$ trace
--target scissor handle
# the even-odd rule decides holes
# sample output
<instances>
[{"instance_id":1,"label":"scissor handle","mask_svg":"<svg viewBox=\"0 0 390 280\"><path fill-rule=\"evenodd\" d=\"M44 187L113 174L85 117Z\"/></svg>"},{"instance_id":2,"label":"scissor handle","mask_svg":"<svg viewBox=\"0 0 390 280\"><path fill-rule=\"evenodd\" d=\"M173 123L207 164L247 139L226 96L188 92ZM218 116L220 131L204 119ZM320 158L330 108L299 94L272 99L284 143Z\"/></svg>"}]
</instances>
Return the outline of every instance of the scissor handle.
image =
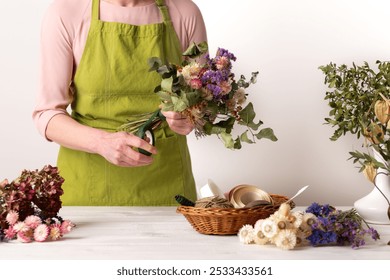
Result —
<instances>
[{"instance_id":1,"label":"scissor handle","mask_svg":"<svg viewBox=\"0 0 390 280\"><path fill-rule=\"evenodd\" d=\"M136 135L142 139L144 139L146 135L151 141L151 145L153 145L154 147L155 142L154 131L153 133L152 125L156 118L158 119L165 120L165 116L161 113L161 110L156 110L158 111L154 112L152 116L140 127L136 133ZM139 148L138 147L138 151L143 154L149 156L151 155L151 153L143 149Z\"/></svg>"}]
</instances>

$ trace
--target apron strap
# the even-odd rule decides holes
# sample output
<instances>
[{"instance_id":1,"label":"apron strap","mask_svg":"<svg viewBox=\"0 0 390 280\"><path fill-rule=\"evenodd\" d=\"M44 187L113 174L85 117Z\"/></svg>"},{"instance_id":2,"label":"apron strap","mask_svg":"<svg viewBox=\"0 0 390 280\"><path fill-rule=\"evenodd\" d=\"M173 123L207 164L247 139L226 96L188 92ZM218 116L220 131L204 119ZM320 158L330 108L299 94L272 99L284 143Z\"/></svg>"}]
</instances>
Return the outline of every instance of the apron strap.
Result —
<instances>
[{"instance_id":1,"label":"apron strap","mask_svg":"<svg viewBox=\"0 0 390 280\"><path fill-rule=\"evenodd\" d=\"M155 2L160 11L161 14L164 22L170 22L171 20L168 10L167 6L165 5L165 1L163 0L155 0ZM100 0L92 0L92 22L98 21L99 19L99 12Z\"/></svg>"},{"instance_id":2,"label":"apron strap","mask_svg":"<svg viewBox=\"0 0 390 280\"><path fill-rule=\"evenodd\" d=\"M92 0L92 19L91 23L93 23L99 20L100 1L101 0Z\"/></svg>"},{"instance_id":3,"label":"apron strap","mask_svg":"<svg viewBox=\"0 0 390 280\"><path fill-rule=\"evenodd\" d=\"M159 9L161 14L162 14L163 20L166 24L166 22L170 22L171 20L168 10L167 6L165 5L165 1L163 0L155 0L155 2Z\"/></svg>"}]
</instances>

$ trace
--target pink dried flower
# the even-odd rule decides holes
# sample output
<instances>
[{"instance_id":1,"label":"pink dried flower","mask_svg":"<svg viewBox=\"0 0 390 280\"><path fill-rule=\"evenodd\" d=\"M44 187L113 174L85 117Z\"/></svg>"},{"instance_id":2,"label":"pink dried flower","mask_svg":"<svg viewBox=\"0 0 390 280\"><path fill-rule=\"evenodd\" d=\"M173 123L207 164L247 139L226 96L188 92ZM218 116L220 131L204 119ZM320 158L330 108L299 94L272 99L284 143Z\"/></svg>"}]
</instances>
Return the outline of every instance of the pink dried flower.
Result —
<instances>
[{"instance_id":1,"label":"pink dried flower","mask_svg":"<svg viewBox=\"0 0 390 280\"><path fill-rule=\"evenodd\" d=\"M191 79L190 82L190 84L189 84L192 89L200 89L202 86L202 81L200 79L196 78L195 79Z\"/></svg>"},{"instance_id":2,"label":"pink dried flower","mask_svg":"<svg viewBox=\"0 0 390 280\"><path fill-rule=\"evenodd\" d=\"M221 89L223 94L227 94L231 92L230 91L232 90L231 82L229 81L222 81L220 84Z\"/></svg>"},{"instance_id":3,"label":"pink dried flower","mask_svg":"<svg viewBox=\"0 0 390 280\"><path fill-rule=\"evenodd\" d=\"M50 231L49 235L51 240L57 240L61 238L62 236L61 228L59 224L52 224L50 227Z\"/></svg>"},{"instance_id":4,"label":"pink dried flower","mask_svg":"<svg viewBox=\"0 0 390 280\"><path fill-rule=\"evenodd\" d=\"M34 240L40 242L42 242L46 240L49 234L49 227L45 224L41 224L37 226L34 231Z\"/></svg>"},{"instance_id":5,"label":"pink dried flower","mask_svg":"<svg viewBox=\"0 0 390 280\"><path fill-rule=\"evenodd\" d=\"M19 217L19 215L17 211L12 210L10 211L9 211L6 217L6 220L8 224L12 226L13 225L18 221Z\"/></svg>"},{"instance_id":6,"label":"pink dried flower","mask_svg":"<svg viewBox=\"0 0 390 280\"><path fill-rule=\"evenodd\" d=\"M33 230L29 228L25 231L18 231L17 234L17 240L23 243L28 243L32 241L33 239Z\"/></svg>"},{"instance_id":7,"label":"pink dried flower","mask_svg":"<svg viewBox=\"0 0 390 280\"><path fill-rule=\"evenodd\" d=\"M0 182L0 187L4 187L5 186L9 183L7 179L4 179L4 180Z\"/></svg>"},{"instance_id":8,"label":"pink dried flower","mask_svg":"<svg viewBox=\"0 0 390 280\"><path fill-rule=\"evenodd\" d=\"M27 217L26 218L24 221L26 225L33 229L37 228L41 223L42 225L42 223L41 219L37 216L33 215L31 215Z\"/></svg>"},{"instance_id":9,"label":"pink dried flower","mask_svg":"<svg viewBox=\"0 0 390 280\"><path fill-rule=\"evenodd\" d=\"M223 68L228 68L230 66L230 62L229 58L228 58L224 56L220 56L216 61L216 66L218 70L225 69Z\"/></svg>"},{"instance_id":10,"label":"pink dried flower","mask_svg":"<svg viewBox=\"0 0 390 280\"><path fill-rule=\"evenodd\" d=\"M60 228L62 234L66 234L70 232L75 225L69 220L65 220L61 223Z\"/></svg>"},{"instance_id":11,"label":"pink dried flower","mask_svg":"<svg viewBox=\"0 0 390 280\"><path fill-rule=\"evenodd\" d=\"M8 227L8 229L4 230L5 238L10 240L15 238L15 237L17 233L14 229L13 226L9 226L11 227Z\"/></svg>"},{"instance_id":12,"label":"pink dried flower","mask_svg":"<svg viewBox=\"0 0 390 280\"><path fill-rule=\"evenodd\" d=\"M13 225L14 230L17 232L26 232L31 228L28 226L23 222L17 222L17 223Z\"/></svg>"}]
</instances>

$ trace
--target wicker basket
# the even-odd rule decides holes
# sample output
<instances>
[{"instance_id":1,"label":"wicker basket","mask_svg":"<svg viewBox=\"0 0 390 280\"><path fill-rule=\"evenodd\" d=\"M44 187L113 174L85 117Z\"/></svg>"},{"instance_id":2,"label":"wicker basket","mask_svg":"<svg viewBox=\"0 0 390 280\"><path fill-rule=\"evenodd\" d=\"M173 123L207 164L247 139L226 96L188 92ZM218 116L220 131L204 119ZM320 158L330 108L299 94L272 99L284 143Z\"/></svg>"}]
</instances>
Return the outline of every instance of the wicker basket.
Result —
<instances>
[{"instance_id":1,"label":"wicker basket","mask_svg":"<svg viewBox=\"0 0 390 280\"><path fill-rule=\"evenodd\" d=\"M280 205L288 200L288 197L272 194L273 201L273 205L267 205L250 208L203 208L187 206L180 206L177 208L177 212L183 214L188 221L196 231L203 234L224 235L230 235L237 234L239 230L243 225L248 224L254 225L257 220L267 218L276 211L277 211ZM295 205L292 201L289 203L292 209Z\"/></svg>"}]
</instances>

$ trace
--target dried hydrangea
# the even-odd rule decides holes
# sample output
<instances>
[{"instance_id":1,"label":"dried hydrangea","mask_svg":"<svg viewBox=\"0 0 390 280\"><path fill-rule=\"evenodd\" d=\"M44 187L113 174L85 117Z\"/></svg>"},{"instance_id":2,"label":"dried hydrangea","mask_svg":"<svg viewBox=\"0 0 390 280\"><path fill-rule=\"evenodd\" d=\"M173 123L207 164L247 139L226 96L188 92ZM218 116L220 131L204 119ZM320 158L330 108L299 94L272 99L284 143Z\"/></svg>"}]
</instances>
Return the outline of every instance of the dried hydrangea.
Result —
<instances>
[{"instance_id":1,"label":"dried hydrangea","mask_svg":"<svg viewBox=\"0 0 390 280\"><path fill-rule=\"evenodd\" d=\"M0 241L16 239L21 242L26 243L34 241L56 240L60 238L65 234L70 232L75 225L68 220L64 221L57 215L62 206L60 197L63 193L62 186L64 180L59 174L58 168L48 165L39 170L23 170L20 176L11 182L4 180L0 183Z\"/></svg>"}]
</instances>

